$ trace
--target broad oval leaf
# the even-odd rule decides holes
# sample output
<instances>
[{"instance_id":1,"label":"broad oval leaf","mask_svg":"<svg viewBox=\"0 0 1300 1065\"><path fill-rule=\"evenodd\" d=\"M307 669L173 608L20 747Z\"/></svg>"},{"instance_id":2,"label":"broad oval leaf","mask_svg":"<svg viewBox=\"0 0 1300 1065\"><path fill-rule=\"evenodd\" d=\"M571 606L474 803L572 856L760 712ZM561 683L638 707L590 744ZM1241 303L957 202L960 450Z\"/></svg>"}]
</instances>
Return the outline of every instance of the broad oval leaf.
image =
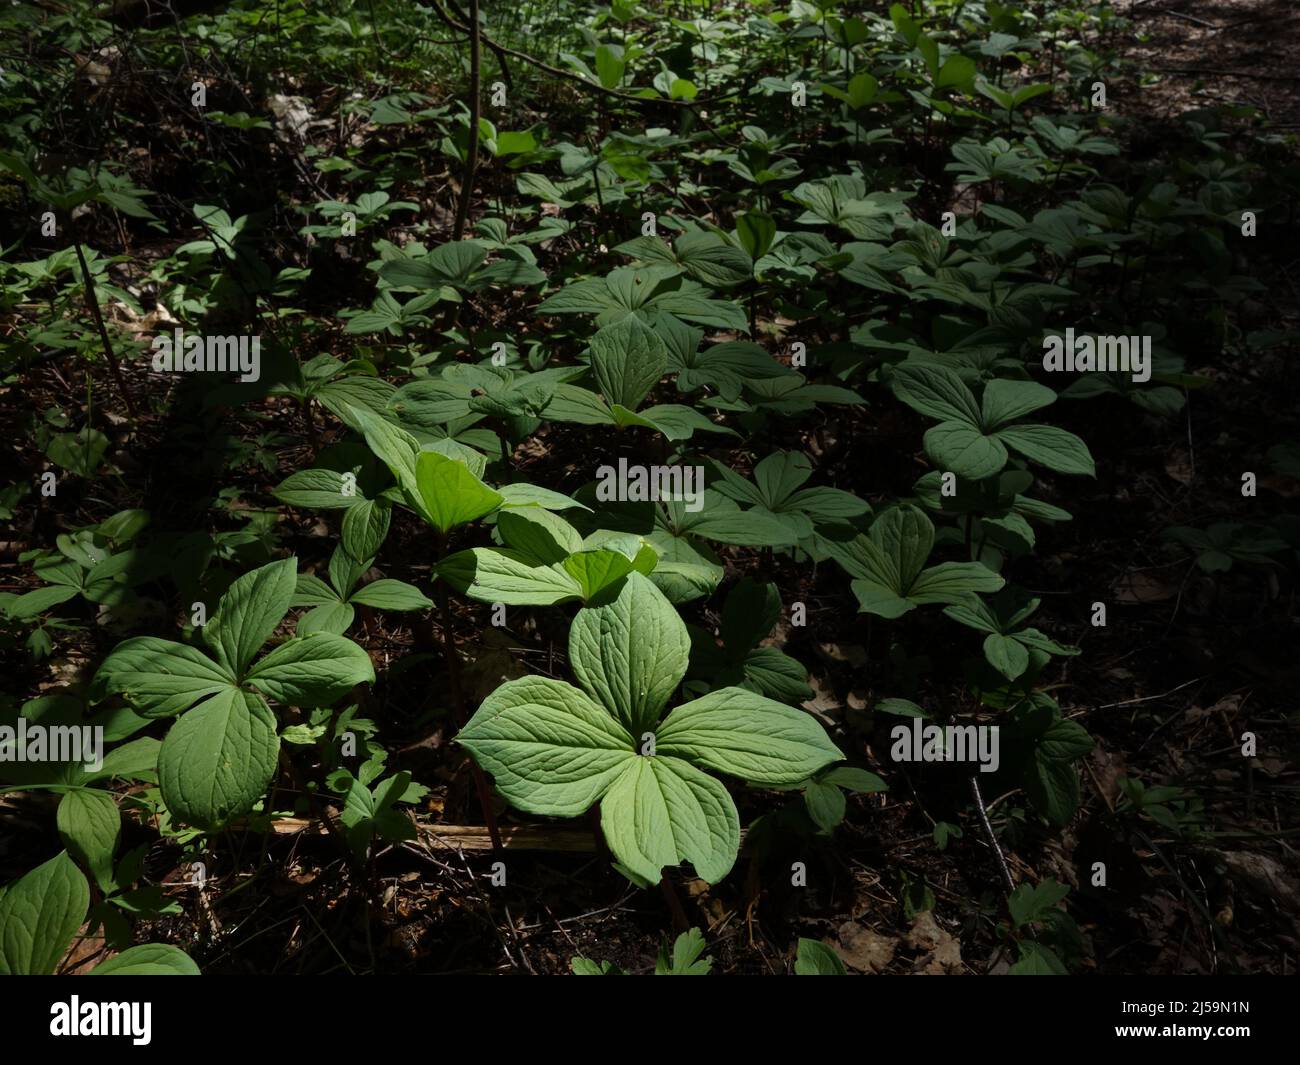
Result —
<instances>
[{"instance_id":1,"label":"broad oval leaf","mask_svg":"<svg viewBox=\"0 0 1300 1065\"><path fill-rule=\"evenodd\" d=\"M656 750L758 784L782 785L802 782L829 764L846 757L828 738L822 726L809 714L742 688L724 688L675 708L656 733Z\"/></svg>"},{"instance_id":2,"label":"broad oval leaf","mask_svg":"<svg viewBox=\"0 0 1300 1065\"><path fill-rule=\"evenodd\" d=\"M329 705L347 693L357 684L375 681L374 669L367 652L351 640L327 631L320 631L287 641L259 660L247 675L247 682L274 701L294 706L313 707Z\"/></svg>"},{"instance_id":3,"label":"broad oval leaf","mask_svg":"<svg viewBox=\"0 0 1300 1065\"><path fill-rule=\"evenodd\" d=\"M344 508L354 506L362 497L358 494L346 495L352 483L339 471L321 468L310 468L293 473L272 490L272 494L281 501L291 506L318 509Z\"/></svg>"},{"instance_id":4,"label":"broad oval leaf","mask_svg":"<svg viewBox=\"0 0 1300 1065\"><path fill-rule=\"evenodd\" d=\"M117 804L112 795L100 789L82 787L62 795L56 814L56 821L59 834L68 850L86 866L100 885L111 884L113 859L121 831L121 818Z\"/></svg>"},{"instance_id":5,"label":"broad oval leaf","mask_svg":"<svg viewBox=\"0 0 1300 1065\"><path fill-rule=\"evenodd\" d=\"M699 877L709 883L718 883L732 869L739 847L739 819L734 803L723 784L680 759L660 756L642 757L635 755L601 800L601 825L607 844L619 864L648 884L660 880L663 868L690 861Z\"/></svg>"},{"instance_id":6,"label":"broad oval leaf","mask_svg":"<svg viewBox=\"0 0 1300 1065\"><path fill-rule=\"evenodd\" d=\"M1057 397L1052 389L1031 381L997 379L990 382L985 386L981 402L982 426L986 432L991 432L1021 416L1054 403Z\"/></svg>"},{"instance_id":7,"label":"broad oval leaf","mask_svg":"<svg viewBox=\"0 0 1300 1065\"><path fill-rule=\"evenodd\" d=\"M352 624L355 618L355 610L351 604L337 601L317 606L302 616L295 627L295 633L299 638L319 633L342 635Z\"/></svg>"},{"instance_id":8,"label":"broad oval leaf","mask_svg":"<svg viewBox=\"0 0 1300 1065\"><path fill-rule=\"evenodd\" d=\"M613 600L579 610L570 630L569 650L571 666L581 685L635 736L654 725L687 670L690 646L687 628L675 609L648 578L637 572L628 573Z\"/></svg>"},{"instance_id":9,"label":"broad oval leaf","mask_svg":"<svg viewBox=\"0 0 1300 1065\"><path fill-rule=\"evenodd\" d=\"M355 504L344 513L341 525L341 545L349 557L360 562L375 558L389 530L391 519L391 506L388 502L363 499L359 501L354 500Z\"/></svg>"},{"instance_id":10,"label":"broad oval leaf","mask_svg":"<svg viewBox=\"0 0 1300 1065\"><path fill-rule=\"evenodd\" d=\"M982 564L976 562L960 563L953 562L941 564L925 569L913 584L908 593L908 599L918 604L952 603L959 602L969 593L991 593L1000 590L1005 585L1005 579Z\"/></svg>"},{"instance_id":11,"label":"broad oval leaf","mask_svg":"<svg viewBox=\"0 0 1300 1065\"><path fill-rule=\"evenodd\" d=\"M423 505L423 514L433 527L444 534L457 527L482 517L498 508L503 501L503 497L479 480L464 463L435 451L421 451L418 456L415 467L416 492Z\"/></svg>"},{"instance_id":12,"label":"broad oval leaf","mask_svg":"<svg viewBox=\"0 0 1300 1065\"><path fill-rule=\"evenodd\" d=\"M90 905L90 890L86 879L66 850L32 870L10 885L0 897L0 975L51 975L80 927Z\"/></svg>"},{"instance_id":13,"label":"broad oval leaf","mask_svg":"<svg viewBox=\"0 0 1300 1065\"><path fill-rule=\"evenodd\" d=\"M297 582L297 562L293 557L257 568L236 579L219 601L218 609L204 628L204 638L217 654L219 660L239 677L289 610Z\"/></svg>"},{"instance_id":14,"label":"broad oval leaf","mask_svg":"<svg viewBox=\"0 0 1300 1065\"><path fill-rule=\"evenodd\" d=\"M1055 426L1032 424L1011 426L997 431L997 438L1027 458L1059 473L1095 476L1095 464L1086 443L1077 436Z\"/></svg>"},{"instance_id":15,"label":"broad oval leaf","mask_svg":"<svg viewBox=\"0 0 1300 1065\"><path fill-rule=\"evenodd\" d=\"M903 364L895 369L889 381L896 396L918 412L941 421L953 421L971 426L979 426L980 410L971 391L954 371L942 366L918 364Z\"/></svg>"},{"instance_id":16,"label":"broad oval leaf","mask_svg":"<svg viewBox=\"0 0 1300 1065\"><path fill-rule=\"evenodd\" d=\"M428 609L435 604L416 587L404 582L385 578L367 584L353 592L350 602L382 610L405 611Z\"/></svg>"},{"instance_id":17,"label":"broad oval leaf","mask_svg":"<svg viewBox=\"0 0 1300 1065\"><path fill-rule=\"evenodd\" d=\"M212 831L234 817L247 813L265 793L276 768L279 746L274 715L259 694L228 689L213 697L179 719L164 739L157 761L162 798L176 821Z\"/></svg>"},{"instance_id":18,"label":"broad oval leaf","mask_svg":"<svg viewBox=\"0 0 1300 1065\"><path fill-rule=\"evenodd\" d=\"M235 675L194 647L154 637L136 637L119 644L101 664L94 681L94 690L100 694L119 693L144 717L166 717L182 712L202 699L233 686Z\"/></svg>"},{"instance_id":19,"label":"broad oval leaf","mask_svg":"<svg viewBox=\"0 0 1300 1065\"><path fill-rule=\"evenodd\" d=\"M1023 674L1029 665L1029 654L1028 649L1011 637L995 633L987 636L983 644L983 649L986 660L1006 679L1012 681Z\"/></svg>"},{"instance_id":20,"label":"broad oval leaf","mask_svg":"<svg viewBox=\"0 0 1300 1065\"><path fill-rule=\"evenodd\" d=\"M511 605L550 605L582 597L582 585L559 564L540 564L521 552L502 548L473 548L447 556L438 566L437 574L455 589L472 598L484 602Z\"/></svg>"},{"instance_id":21,"label":"broad oval leaf","mask_svg":"<svg viewBox=\"0 0 1300 1065\"><path fill-rule=\"evenodd\" d=\"M573 817L585 812L621 774L629 761L636 758L632 737L612 716L578 689L561 681L529 676L504 683L485 700L456 738L494 779L497 789L517 809L536 814Z\"/></svg>"},{"instance_id":22,"label":"broad oval leaf","mask_svg":"<svg viewBox=\"0 0 1300 1065\"><path fill-rule=\"evenodd\" d=\"M667 370L668 357L666 347L658 334L635 317L630 316L596 331L590 342L592 368L601 391L610 405L619 405L634 411Z\"/></svg>"},{"instance_id":23,"label":"broad oval leaf","mask_svg":"<svg viewBox=\"0 0 1300 1065\"><path fill-rule=\"evenodd\" d=\"M958 478L974 481L984 480L1001 472L1007 461L1006 449L997 437L984 435L978 428L954 421L946 421L932 427L924 434L923 442L926 453L941 471L955 473Z\"/></svg>"},{"instance_id":24,"label":"broad oval leaf","mask_svg":"<svg viewBox=\"0 0 1300 1065\"><path fill-rule=\"evenodd\" d=\"M842 960L830 947L819 941L801 937L798 941L795 968L796 975L847 975L847 970Z\"/></svg>"}]
</instances>

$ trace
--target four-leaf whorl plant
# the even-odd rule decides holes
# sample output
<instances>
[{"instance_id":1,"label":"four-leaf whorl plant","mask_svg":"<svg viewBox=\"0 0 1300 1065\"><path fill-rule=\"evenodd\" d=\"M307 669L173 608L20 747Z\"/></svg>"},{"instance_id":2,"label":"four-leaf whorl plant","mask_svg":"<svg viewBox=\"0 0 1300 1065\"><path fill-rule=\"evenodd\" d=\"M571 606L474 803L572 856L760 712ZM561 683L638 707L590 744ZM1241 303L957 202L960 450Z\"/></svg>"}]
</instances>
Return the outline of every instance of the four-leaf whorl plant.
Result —
<instances>
[{"instance_id":1,"label":"four-leaf whorl plant","mask_svg":"<svg viewBox=\"0 0 1300 1065\"><path fill-rule=\"evenodd\" d=\"M254 658L290 609L297 580L297 559L291 558L265 565L236 579L219 602L217 611L202 630L211 655L194 646L152 637L132 638L119 645L102 664L93 683L97 698L118 692L143 716L158 718L181 715L162 743L157 762L161 794L168 809L178 821L209 830L251 810L271 782L279 755L278 725L267 701L301 707L329 706L358 684L376 679L366 650L342 636L323 631L287 640L254 663Z\"/></svg>"},{"instance_id":2,"label":"four-leaf whorl plant","mask_svg":"<svg viewBox=\"0 0 1300 1065\"><path fill-rule=\"evenodd\" d=\"M741 688L725 687L663 713L687 669L690 644L686 627L674 608L648 578L633 571L613 594L579 611L570 629L569 660L580 687L544 677L525 677L502 684L482 704L457 739L495 779L499 792L519 810L546 815L575 817L600 802L602 831L621 872L643 887L660 879L664 867L690 861L701 878L716 883L730 872L739 848L739 816L729 792L707 769L758 785L794 785L844 756L810 715Z\"/></svg>"}]
</instances>

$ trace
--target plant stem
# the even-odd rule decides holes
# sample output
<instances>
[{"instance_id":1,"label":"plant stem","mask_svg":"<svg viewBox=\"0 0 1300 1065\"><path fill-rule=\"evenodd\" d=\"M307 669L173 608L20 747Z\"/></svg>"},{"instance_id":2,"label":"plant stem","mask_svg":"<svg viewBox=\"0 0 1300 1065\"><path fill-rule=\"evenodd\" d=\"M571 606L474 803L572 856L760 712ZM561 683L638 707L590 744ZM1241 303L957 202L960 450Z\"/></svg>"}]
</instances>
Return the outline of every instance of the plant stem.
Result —
<instances>
[{"instance_id":1,"label":"plant stem","mask_svg":"<svg viewBox=\"0 0 1300 1065\"><path fill-rule=\"evenodd\" d=\"M666 873L661 879L660 886L663 895L672 915L675 928L678 933L687 932L691 926L690 922L683 908L675 887Z\"/></svg>"},{"instance_id":2,"label":"plant stem","mask_svg":"<svg viewBox=\"0 0 1300 1065\"><path fill-rule=\"evenodd\" d=\"M95 322L109 366L111 374L129 415L135 420L137 414L124 380L100 311L93 279L89 270L80 241L73 241L82 276L86 300Z\"/></svg>"},{"instance_id":3,"label":"plant stem","mask_svg":"<svg viewBox=\"0 0 1300 1065\"><path fill-rule=\"evenodd\" d=\"M453 240L462 240L467 220L478 159L480 117L481 113L480 86L481 82L479 0L470 0L469 22L470 40L470 82L469 89L470 123L467 157L455 222Z\"/></svg>"}]
</instances>

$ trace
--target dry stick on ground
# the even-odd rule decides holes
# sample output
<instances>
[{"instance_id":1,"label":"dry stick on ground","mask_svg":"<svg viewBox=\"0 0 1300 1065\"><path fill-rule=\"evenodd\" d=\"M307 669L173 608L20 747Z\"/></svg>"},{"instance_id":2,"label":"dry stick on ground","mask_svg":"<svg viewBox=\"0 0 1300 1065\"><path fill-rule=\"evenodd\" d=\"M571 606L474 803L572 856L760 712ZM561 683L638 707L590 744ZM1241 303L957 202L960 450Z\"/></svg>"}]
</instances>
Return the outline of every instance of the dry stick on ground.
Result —
<instances>
[{"instance_id":1,"label":"dry stick on ground","mask_svg":"<svg viewBox=\"0 0 1300 1065\"><path fill-rule=\"evenodd\" d=\"M85 258L81 243L74 240L74 245L82 276L86 300L95 322L109 366L111 374L129 415L133 419L137 418L137 414L124 380L100 311L95 286Z\"/></svg>"},{"instance_id":2,"label":"dry stick on ground","mask_svg":"<svg viewBox=\"0 0 1300 1065\"><path fill-rule=\"evenodd\" d=\"M470 69L469 102L470 107L469 138L465 168L455 219L453 239L457 241L462 240L467 220L478 160L479 142L481 67L479 0L470 0L470 25L469 29L470 49Z\"/></svg>"},{"instance_id":3,"label":"dry stick on ground","mask_svg":"<svg viewBox=\"0 0 1300 1065\"><path fill-rule=\"evenodd\" d=\"M1008 895L1014 893L1015 885L1012 878L1003 853L993 831L979 786L977 774L973 773L969 778L970 788L977 808L979 819L987 840L996 857L1002 879Z\"/></svg>"},{"instance_id":4,"label":"dry stick on ground","mask_svg":"<svg viewBox=\"0 0 1300 1065\"><path fill-rule=\"evenodd\" d=\"M501 848L508 851L585 854L599 853L603 848L586 828L557 824L508 824L500 826ZM419 841L430 849L472 852L486 852L494 849L491 834L484 826L431 824L416 820ZM280 817L272 820L271 831L278 835L291 835L311 831L313 821L304 817ZM747 854L747 830L741 829L740 853ZM240 829L247 828L247 821L237 821L231 827ZM317 834L328 832L328 828L322 825Z\"/></svg>"}]
</instances>

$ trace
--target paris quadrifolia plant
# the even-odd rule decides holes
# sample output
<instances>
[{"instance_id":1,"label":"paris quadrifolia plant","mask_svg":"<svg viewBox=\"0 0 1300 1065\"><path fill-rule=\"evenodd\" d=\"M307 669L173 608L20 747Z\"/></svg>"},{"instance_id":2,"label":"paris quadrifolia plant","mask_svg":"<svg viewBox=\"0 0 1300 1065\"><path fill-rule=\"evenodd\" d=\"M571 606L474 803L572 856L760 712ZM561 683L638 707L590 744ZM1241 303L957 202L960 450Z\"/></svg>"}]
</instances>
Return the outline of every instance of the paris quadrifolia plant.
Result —
<instances>
[{"instance_id":1,"label":"paris quadrifolia plant","mask_svg":"<svg viewBox=\"0 0 1300 1065\"><path fill-rule=\"evenodd\" d=\"M661 879L664 869L689 861L698 876L713 884L727 875L736 860L740 839L739 816L721 775L761 787L796 784L844 757L812 715L739 687L725 687L667 710L689 664L689 631L673 607L648 578L633 571L605 598L580 609L569 631L569 659L578 685L535 675L506 682L484 701L457 738L494 779L498 790L516 809L535 814L575 818L599 803L601 828L617 869L635 883L646 887Z\"/></svg>"}]
</instances>

